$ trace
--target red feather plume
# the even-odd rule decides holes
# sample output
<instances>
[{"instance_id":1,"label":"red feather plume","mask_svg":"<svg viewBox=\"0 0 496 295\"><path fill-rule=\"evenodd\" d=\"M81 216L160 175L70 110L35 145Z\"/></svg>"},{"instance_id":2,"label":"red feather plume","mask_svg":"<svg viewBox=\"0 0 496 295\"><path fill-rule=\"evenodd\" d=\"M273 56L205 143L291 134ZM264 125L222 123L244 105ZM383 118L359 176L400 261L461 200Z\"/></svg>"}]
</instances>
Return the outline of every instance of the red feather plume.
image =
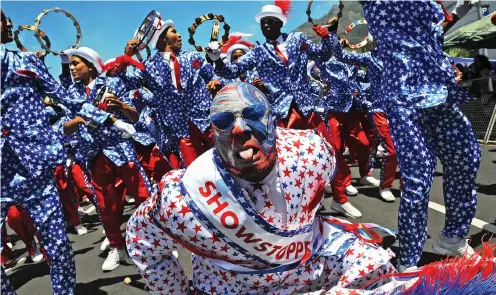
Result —
<instances>
[{"instance_id":1,"label":"red feather plume","mask_svg":"<svg viewBox=\"0 0 496 295\"><path fill-rule=\"evenodd\" d=\"M275 0L275 2L274 4L280 8L281 8L282 12L284 16L289 17L289 15L291 12L291 1L285 0Z\"/></svg>"},{"instance_id":2,"label":"red feather plume","mask_svg":"<svg viewBox=\"0 0 496 295\"><path fill-rule=\"evenodd\" d=\"M119 70L123 70L129 66L133 66L141 70L144 70L144 65L141 63L135 60L131 57L126 55L121 55L116 58L115 61L106 64L102 67L104 72L113 69Z\"/></svg>"},{"instance_id":3,"label":"red feather plume","mask_svg":"<svg viewBox=\"0 0 496 295\"><path fill-rule=\"evenodd\" d=\"M253 48L253 44L251 42L244 40L242 40L242 36L232 35L230 35L227 42L220 48L222 53L227 53L230 47L237 44L241 44L246 46L249 48Z\"/></svg>"}]
</instances>

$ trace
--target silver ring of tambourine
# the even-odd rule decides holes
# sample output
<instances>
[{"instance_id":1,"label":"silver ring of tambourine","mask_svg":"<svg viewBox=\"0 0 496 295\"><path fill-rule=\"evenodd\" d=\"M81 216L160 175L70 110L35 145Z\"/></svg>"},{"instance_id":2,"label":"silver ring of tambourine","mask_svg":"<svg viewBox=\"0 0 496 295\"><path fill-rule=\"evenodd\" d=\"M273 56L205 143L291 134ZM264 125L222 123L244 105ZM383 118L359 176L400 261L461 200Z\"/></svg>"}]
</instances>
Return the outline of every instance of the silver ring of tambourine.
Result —
<instances>
[{"instance_id":1,"label":"silver ring of tambourine","mask_svg":"<svg viewBox=\"0 0 496 295\"><path fill-rule=\"evenodd\" d=\"M220 27L219 23L223 23L224 35L223 33L222 38L219 42L220 46L224 45L228 40L230 27L225 21L224 17L222 15L218 15L211 13L209 13L195 19L195 20L191 27L188 28L189 36L188 40L189 44L193 45L198 52L206 52L206 48L195 44L194 35L198 26L199 26L206 21L211 20L216 20L219 22L215 22L212 29L210 41L217 41L219 33Z\"/></svg>"},{"instance_id":2,"label":"silver ring of tambourine","mask_svg":"<svg viewBox=\"0 0 496 295\"><path fill-rule=\"evenodd\" d=\"M22 25L18 27L18 29L13 32L14 36L14 40L16 44L17 47L23 52L29 52L29 50L24 46L22 44L19 39L19 36L18 36L21 31L26 30L35 31L35 30L34 26L30 25ZM44 47L50 48L51 44L51 43L47 35L42 30L38 30L38 33L45 43L47 45ZM46 49L37 57L41 58L45 57L49 52L50 51Z\"/></svg>"},{"instance_id":3,"label":"silver ring of tambourine","mask_svg":"<svg viewBox=\"0 0 496 295\"><path fill-rule=\"evenodd\" d=\"M309 1L306 12L308 18L308 22L312 23L314 26L318 26L317 25L315 22L314 24L314 20L311 16L311 8L314 1L312 0L310 1ZM338 19L338 20L342 17L343 13L342 14L344 6L343 1L339 1L339 11L337 15Z\"/></svg>"},{"instance_id":4,"label":"silver ring of tambourine","mask_svg":"<svg viewBox=\"0 0 496 295\"><path fill-rule=\"evenodd\" d=\"M59 55L61 53L56 51L51 50L49 46L43 42L40 32L41 32L39 28L42 18L50 12L52 11L56 13L63 12L66 16L72 20L77 32L76 37L76 43L70 47L73 48L78 48L82 39L82 35L81 28L77 20L72 14L65 10L56 7L56 8L45 10L42 11L35 20L34 27L34 32L35 36L43 49L49 51L55 55Z\"/></svg>"}]
</instances>

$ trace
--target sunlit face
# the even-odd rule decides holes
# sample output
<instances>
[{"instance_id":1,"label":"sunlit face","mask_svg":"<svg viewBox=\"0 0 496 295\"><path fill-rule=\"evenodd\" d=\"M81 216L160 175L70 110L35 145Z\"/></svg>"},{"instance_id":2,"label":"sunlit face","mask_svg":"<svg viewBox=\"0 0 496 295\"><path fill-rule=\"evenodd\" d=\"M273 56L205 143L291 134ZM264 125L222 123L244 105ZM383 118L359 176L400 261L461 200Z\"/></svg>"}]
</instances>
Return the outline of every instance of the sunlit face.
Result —
<instances>
[{"instance_id":1,"label":"sunlit face","mask_svg":"<svg viewBox=\"0 0 496 295\"><path fill-rule=\"evenodd\" d=\"M259 181L266 177L274 165L276 158L276 145L274 120L270 111L270 106L263 93L253 86L245 83L238 83L228 84L218 92L212 104L210 115L216 150L226 169L232 174L250 181Z\"/></svg>"},{"instance_id":2,"label":"sunlit face","mask_svg":"<svg viewBox=\"0 0 496 295\"><path fill-rule=\"evenodd\" d=\"M8 43L13 41L13 37L12 30L13 25L9 17L7 17L3 11L2 9L1 14L1 21L0 25L1 39L1 43Z\"/></svg>"},{"instance_id":3,"label":"sunlit face","mask_svg":"<svg viewBox=\"0 0 496 295\"><path fill-rule=\"evenodd\" d=\"M70 59L70 69L72 76L75 81L79 81L88 79L89 78L91 74L91 70L83 60L81 57L73 55Z\"/></svg>"},{"instance_id":4,"label":"sunlit face","mask_svg":"<svg viewBox=\"0 0 496 295\"><path fill-rule=\"evenodd\" d=\"M182 41L181 36L176 30L174 26L170 26L163 31L158 40L156 46L159 51L164 51L167 46L172 52L177 53L181 50L182 45Z\"/></svg>"}]
</instances>

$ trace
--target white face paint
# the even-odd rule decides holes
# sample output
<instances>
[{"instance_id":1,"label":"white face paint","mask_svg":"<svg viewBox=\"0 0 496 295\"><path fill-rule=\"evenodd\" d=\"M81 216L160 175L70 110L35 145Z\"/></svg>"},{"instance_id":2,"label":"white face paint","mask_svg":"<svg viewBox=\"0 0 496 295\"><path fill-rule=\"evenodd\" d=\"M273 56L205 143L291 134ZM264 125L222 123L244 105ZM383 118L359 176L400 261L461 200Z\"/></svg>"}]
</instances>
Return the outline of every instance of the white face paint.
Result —
<instances>
[{"instance_id":1,"label":"white face paint","mask_svg":"<svg viewBox=\"0 0 496 295\"><path fill-rule=\"evenodd\" d=\"M270 106L263 93L256 88L248 84L239 82L227 85L219 92L212 103L210 115L216 150L226 169L236 176L252 181L257 181L263 179L269 173L273 166L276 158L275 129L274 121L270 111Z\"/></svg>"}]
</instances>

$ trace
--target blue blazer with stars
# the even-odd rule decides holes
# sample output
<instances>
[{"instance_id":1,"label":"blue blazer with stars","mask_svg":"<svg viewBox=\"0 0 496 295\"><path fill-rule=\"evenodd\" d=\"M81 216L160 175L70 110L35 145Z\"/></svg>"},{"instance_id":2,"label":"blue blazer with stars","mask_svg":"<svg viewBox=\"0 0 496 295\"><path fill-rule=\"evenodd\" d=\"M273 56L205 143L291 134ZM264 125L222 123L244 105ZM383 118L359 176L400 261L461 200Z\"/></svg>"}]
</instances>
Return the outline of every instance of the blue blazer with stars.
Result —
<instances>
[{"instance_id":1,"label":"blue blazer with stars","mask_svg":"<svg viewBox=\"0 0 496 295\"><path fill-rule=\"evenodd\" d=\"M202 132L206 130L209 125L209 115L212 98L206 88L206 84L213 78L213 66L205 62L204 58L197 52L189 51L181 51L177 58L180 66L182 92L178 91L175 85L172 84L172 80L170 67L158 52L151 58L144 62L145 70L135 70L132 75L120 75L130 89L138 89L144 87L148 88L153 94L155 101L163 107L157 109L164 120L171 129L176 138L189 138L189 128L188 124L191 120Z\"/></svg>"},{"instance_id":2,"label":"blue blazer with stars","mask_svg":"<svg viewBox=\"0 0 496 295\"><path fill-rule=\"evenodd\" d=\"M106 157L107 157L119 167L130 162L134 161L136 157L134 147L129 139L122 138L122 134L111 125L105 124L94 128L90 127L87 129L89 134L93 140L93 154L102 151ZM119 78L107 77L96 77L94 85L89 95L86 99L88 103L92 103L97 96L101 89L107 86L109 90L122 101L132 108L135 108L128 96L128 93L124 83ZM70 85L68 91L75 96L80 96L84 95L85 85L79 82ZM113 114L117 118L130 123L121 112L107 110L107 115Z\"/></svg>"},{"instance_id":3,"label":"blue blazer with stars","mask_svg":"<svg viewBox=\"0 0 496 295\"><path fill-rule=\"evenodd\" d=\"M136 133L133 137L134 140L144 145L148 145L155 143L162 152L166 154L172 153L178 151L177 141L169 128L165 123L165 121L161 118L160 113L155 106L154 95L148 89L142 88L131 92L133 102L140 114L140 119L135 125ZM161 109L160 103L157 107Z\"/></svg>"},{"instance_id":4,"label":"blue blazer with stars","mask_svg":"<svg viewBox=\"0 0 496 295\"><path fill-rule=\"evenodd\" d=\"M377 42L378 57L383 63L383 69L381 77L381 95L390 107L398 107L429 108L446 102L453 103L464 103L472 99L472 96L455 82L455 77L449 61L443 53L443 30L440 25L444 19L444 14L440 5L433 1L422 0L424 1L361 1L368 24L369 31Z\"/></svg>"},{"instance_id":5,"label":"blue blazer with stars","mask_svg":"<svg viewBox=\"0 0 496 295\"><path fill-rule=\"evenodd\" d=\"M17 52L6 49L4 44L0 44L1 73L1 114L2 118L1 127L2 164L7 166L10 160L5 158L4 148L10 148L17 156L21 164L31 176L52 175L54 168L65 162L66 156L60 135L52 129L44 115L43 96L48 95L53 97L70 109L74 113L84 115L98 123L103 123L109 115L88 104L82 96L74 97L51 76L46 67L34 54Z\"/></svg>"},{"instance_id":6,"label":"blue blazer with stars","mask_svg":"<svg viewBox=\"0 0 496 295\"><path fill-rule=\"evenodd\" d=\"M308 39L306 35L300 32L295 32L288 34L282 34L286 44L286 48L288 56L288 66L285 65L283 61L276 53L273 45L268 41L261 45L257 45L245 55L239 58L237 62L231 63L226 63L224 67L216 67L215 72L220 76L229 79L237 78L249 70L256 68L260 78L265 84L270 92L268 96L269 101L272 107L272 113L279 119L283 119L287 117L292 102L306 116L314 111L316 102L318 101L319 93L312 88L308 80L307 73L307 64L309 59L314 60L322 56L330 56L331 48L331 44L328 38L322 38L322 45L318 45Z\"/></svg>"}]
</instances>

